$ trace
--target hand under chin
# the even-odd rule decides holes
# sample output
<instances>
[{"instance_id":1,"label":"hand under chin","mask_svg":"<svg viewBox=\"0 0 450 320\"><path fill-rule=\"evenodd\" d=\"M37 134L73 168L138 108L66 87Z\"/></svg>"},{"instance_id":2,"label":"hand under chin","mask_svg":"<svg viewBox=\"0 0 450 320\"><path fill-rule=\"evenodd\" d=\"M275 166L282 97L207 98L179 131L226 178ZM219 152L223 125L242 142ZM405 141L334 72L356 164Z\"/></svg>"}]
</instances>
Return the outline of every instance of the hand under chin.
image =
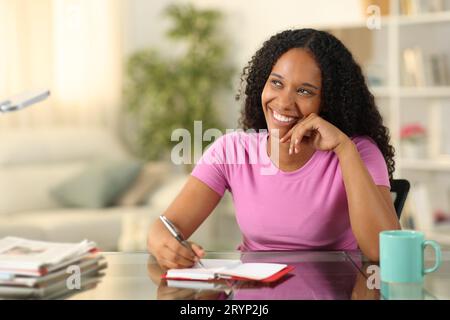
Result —
<instances>
[{"instance_id":1,"label":"hand under chin","mask_svg":"<svg viewBox=\"0 0 450 320\"><path fill-rule=\"evenodd\" d=\"M288 133L290 129L292 129L293 126L280 128L276 127L272 127L269 132L272 137L275 138L280 139ZM308 138L312 137L313 133L310 131L308 131L304 134L304 138ZM287 143L289 141L288 139Z\"/></svg>"}]
</instances>

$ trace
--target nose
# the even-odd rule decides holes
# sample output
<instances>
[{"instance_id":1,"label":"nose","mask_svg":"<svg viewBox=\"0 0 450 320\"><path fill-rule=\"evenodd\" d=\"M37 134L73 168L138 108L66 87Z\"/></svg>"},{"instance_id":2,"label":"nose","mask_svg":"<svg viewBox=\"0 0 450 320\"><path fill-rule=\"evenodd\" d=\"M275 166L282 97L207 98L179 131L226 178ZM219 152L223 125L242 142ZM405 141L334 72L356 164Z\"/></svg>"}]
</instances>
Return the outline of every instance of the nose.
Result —
<instances>
[{"instance_id":1,"label":"nose","mask_svg":"<svg viewBox=\"0 0 450 320\"><path fill-rule=\"evenodd\" d=\"M291 90L285 90L281 91L278 98L278 102L280 109L284 110L285 111L292 109L294 106L295 108L295 98L294 94L292 94Z\"/></svg>"}]
</instances>

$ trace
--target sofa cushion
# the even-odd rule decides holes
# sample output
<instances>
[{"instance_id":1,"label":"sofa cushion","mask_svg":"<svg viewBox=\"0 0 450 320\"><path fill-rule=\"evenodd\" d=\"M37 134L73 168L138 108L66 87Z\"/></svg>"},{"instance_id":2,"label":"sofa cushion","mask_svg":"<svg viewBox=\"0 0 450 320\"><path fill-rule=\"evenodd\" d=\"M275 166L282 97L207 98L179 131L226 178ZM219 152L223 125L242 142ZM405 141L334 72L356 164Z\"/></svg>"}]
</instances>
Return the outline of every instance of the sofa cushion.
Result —
<instances>
[{"instance_id":1,"label":"sofa cushion","mask_svg":"<svg viewBox=\"0 0 450 320\"><path fill-rule=\"evenodd\" d=\"M51 189L50 193L61 204L68 207L101 208L112 204L131 184L136 178L142 166L141 162L134 160L124 160L120 161L97 161L90 165L82 172L72 177Z\"/></svg>"},{"instance_id":2,"label":"sofa cushion","mask_svg":"<svg viewBox=\"0 0 450 320\"><path fill-rule=\"evenodd\" d=\"M45 240L45 234L43 230L29 221L24 223L22 222L17 222L13 220L0 216L0 238L9 236L13 236L32 239L36 239Z\"/></svg>"},{"instance_id":3,"label":"sofa cushion","mask_svg":"<svg viewBox=\"0 0 450 320\"><path fill-rule=\"evenodd\" d=\"M86 164L82 162L66 162L68 163L48 164L41 164L21 165L4 167L0 166L0 216L11 213L24 211L49 209L61 207L57 201L51 197L49 190L69 177L83 170Z\"/></svg>"},{"instance_id":4,"label":"sofa cushion","mask_svg":"<svg viewBox=\"0 0 450 320\"><path fill-rule=\"evenodd\" d=\"M136 206L143 205L149 197L166 179L170 172L170 164L163 162L149 162L143 166L138 176L125 193L121 195L115 203L118 206Z\"/></svg>"},{"instance_id":5,"label":"sofa cushion","mask_svg":"<svg viewBox=\"0 0 450 320\"><path fill-rule=\"evenodd\" d=\"M7 130L0 135L0 166L4 166L24 164L45 164L68 161L87 161L97 159L123 159L128 157L122 146L110 131L100 128L76 127L64 127L62 128L28 129Z\"/></svg>"},{"instance_id":6,"label":"sofa cushion","mask_svg":"<svg viewBox=\"0 0 450 320\"><path fill-rule=\"evenodd\" d=\"M138 214L143 215L148 214L149 208L144 207L132 208L124 208L114 207L105 209L61 209L37 211L18 213L9 216L8 219L0 217L0 235L17 236L15 235L32 239L59 242L78 242L84 239L88 239L97 243L100 249L104 251L116 251L118 248L118 242L122 233L122 222L125 216Z\"/></svg>"},{"instance_id":7,"label":"sofa cushion","mask_svg":"<svg viewBox=\"0 0 450 320\"><path fill-rule=\"evenodd\" d=\"M151 194L147 201L147 205L148 205L163 213L168 207L182 189L186 183L189 175L182 173L173 173L168 176L165 179L158 187L158 188L155 192Z\"/></svg>"}]
</instances>

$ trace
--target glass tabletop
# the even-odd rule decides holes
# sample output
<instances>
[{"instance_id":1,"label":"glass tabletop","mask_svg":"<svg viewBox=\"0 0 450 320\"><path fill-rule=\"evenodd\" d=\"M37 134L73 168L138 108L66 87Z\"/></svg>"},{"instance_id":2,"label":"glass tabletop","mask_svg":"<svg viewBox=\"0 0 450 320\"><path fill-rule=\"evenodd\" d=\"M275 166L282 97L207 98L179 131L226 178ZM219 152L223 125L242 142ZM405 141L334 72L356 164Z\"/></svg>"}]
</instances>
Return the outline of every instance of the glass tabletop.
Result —
<instances>
[{"instance_id":1,"label":"glass tabletop","mask_svg":"<svg viewBox=\"0 0 450 320\"><path fill-rule=\"evenodd\" d=\"M207 252L205 259L239 259L243 262L257 262L284 263L294 267L293 271L275 283L265 284L250 282L217 281L213 283L194 281L167 281L160 278L164 272L157 264L152 256L145 252L133 253L103 253L108 265L99 281L85 290L72 290L62 297L66 299L79 299L94 300L98 299L151 300L183 299L188 300L309 300L323 299L332 300L368 299L450 299L450 252L442 252L442 266L438 271L426 276L423 286L406 285L402 286L388 286L380 284L375 264L370 262L357 251L335 251L259 252L243 253L237 252ZM433 257L426 254L426 264L432 264Z\"/></svg>"},{"instance_id":2,"label":"glass tabletop","mask_svg":"<svg viewBox=\"0 0 450 320\"><path fill-rule=\"evenodd\" d=\"M373 287L380 299L387 300L450 300L450 251L446 250L442 250L441 257L442 263L437 271L425 275L423 283L406 283L402 284L398 283L385 283L380 281L379 272L379 264L371 262L358 251L346 252L347 256L352 260L367 280L367 287ZM433 267L435 261L434 254L426 249L424 257L425 268Z\"/></svg>"},{"instance_id":3,"label":"glass tabletop","mask_svg":"<svg viewBox=\"0 0 450 320\"><path fill-rule=\"evenodd\" d=\"M250 282L222 282L208 283L195 281L167 281L161 279L163 272L152 256L146 253L103 253L109 266L104 270L104 275L95 288L79 292L71 292L67 299L184 299L233 300L266 300L331 299L351 299L355 294L355 288L363 287L360 282L365 284L366 280L355 262L344 251L322 252L303 251L301 252L253 252L249 253L233 252L207 252L205 258L212 259L239 259L243 262L260 262L283 263L293 266L294 270L289 274L275 283L265 284Z\"/></svg>"}]
</instances>

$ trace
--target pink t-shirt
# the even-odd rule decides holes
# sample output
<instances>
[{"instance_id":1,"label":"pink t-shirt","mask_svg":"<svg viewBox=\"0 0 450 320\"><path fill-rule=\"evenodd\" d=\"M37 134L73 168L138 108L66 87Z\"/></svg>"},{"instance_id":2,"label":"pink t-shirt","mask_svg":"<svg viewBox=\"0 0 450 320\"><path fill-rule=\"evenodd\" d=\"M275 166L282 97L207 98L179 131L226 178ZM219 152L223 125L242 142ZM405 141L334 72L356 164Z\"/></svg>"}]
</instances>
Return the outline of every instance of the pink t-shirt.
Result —
<instances>
[{"instance_id":1,"label":"pink t-shirt","mask_svg":"<svg viewBox=\"0 0 450 320\"><path fill-rule=\"evenodd\" d=\"M191 174L222 196L227 189L232 195L237 221L244 239L239 247L242 251L281 250L348 250L357 249L357 242L351 229L346 194L338 158L333 151L316 151L306 164L295 171L289 172L280 171L267 155L268 132L250 133L239 131L219 137L204 153ZM387 167L381 152L373 141L366 137L356 137L352 139L376 185L380 185L390 187Z\"/></svg>"}]
</instances>

